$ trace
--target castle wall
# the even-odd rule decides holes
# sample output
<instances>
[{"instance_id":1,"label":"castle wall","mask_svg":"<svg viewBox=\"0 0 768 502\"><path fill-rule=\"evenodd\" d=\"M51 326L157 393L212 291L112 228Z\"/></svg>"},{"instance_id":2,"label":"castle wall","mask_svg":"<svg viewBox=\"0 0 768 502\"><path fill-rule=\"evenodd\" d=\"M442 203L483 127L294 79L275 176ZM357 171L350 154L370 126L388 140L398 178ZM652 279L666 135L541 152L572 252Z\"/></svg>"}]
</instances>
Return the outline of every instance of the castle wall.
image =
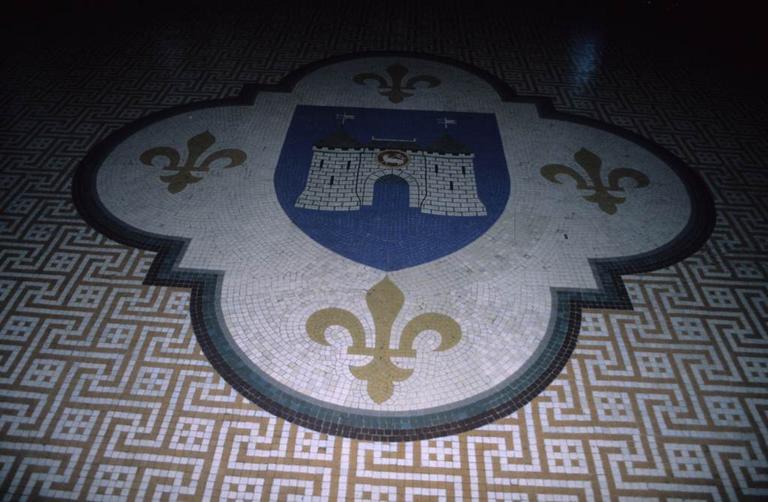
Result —
<instances>
[{"instance_id":1,"label":"castle wall","mask_svg":"<svg viewBox=\"0 0 768 502\"><path fill-rule=\"evenodd\" d=\"M305 188L295 205L300 208L330 211L342 211L359 210L361 201L356 192L356 186L361 154L362 150L350 149L313 148L313 157Z\"/></svg>"},{"instance_id":2,"label":"castle wall","mask_svg":"<svg viewBox=\"0 0 768 502\"><path fill-rule=\"evenodd\" d=\"M478 198L474 168L474 154L441 154L408 152L410 160L403 169L384 168L376 161L380 150L358 149L326 148L314 147L312 160L305 188L295 205L300 208L329 211L344 211L359 210L362 205L373 205L375 183L380 177L391 174L407 180L409 187L409 207L419 207L422 213L450 216L483 216L487 214L485 206Z\"/></svg>"}]
</instances>

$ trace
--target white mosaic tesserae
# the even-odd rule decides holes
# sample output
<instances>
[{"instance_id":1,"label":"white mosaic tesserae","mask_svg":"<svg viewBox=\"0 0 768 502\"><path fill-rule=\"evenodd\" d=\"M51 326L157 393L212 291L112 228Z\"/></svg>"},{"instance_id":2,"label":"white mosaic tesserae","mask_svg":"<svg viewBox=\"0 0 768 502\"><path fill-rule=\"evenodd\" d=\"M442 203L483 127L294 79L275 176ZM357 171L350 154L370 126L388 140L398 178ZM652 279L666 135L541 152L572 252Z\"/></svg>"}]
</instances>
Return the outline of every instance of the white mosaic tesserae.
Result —
<instances>
[{"instance_id":1,"label":"white mosaic tesserae","mask_svg":"<svg viewBox=\"0 0 768 502\"><path fill-rule=\"evenodd\" d=\"M365 57L342 60L316 68L288 90L261 90L250 100L179 113L146 125L115 144L98 168L94 187L118 234L121 226L184 244L165 273L178 277L195 276L206 284L200 303L209 356L216 367L252 399L283 416L300 416L299 423L343 434L345 430L392 436L433 435L488 421L501 402L510 411L544 388L566 361L575 336L573 322L564 322L572 302L601 301L630 306L610 269L631 268L634 257L643 256L645 269L688 250L677 243L687 231L695 209L684 167L660 156L640 140L588 123L553 114L546 116L536 104L504 99L484 76L425 58ZM396 86L376 88L379 80L400 72L429 85L414 85L406 97Z\"/></svg>"},{"instance_id":2,"label":"white mosaic tesserae","mask_svg":"<svg viewBox=\"0 0 768 502\"><path fill-rule=\"evenodd\" d=\"M329 2L217 2L153 2L66 2L40 30L2 9L10 43L0 73L0 500L422 501L719 501L766 499L768 456L768 255L766 98L747 53L728 48L748 32L724 27L729 5L719 7L714 31L696 22L702 2L622 2L606 9L592 2L506 2L356 2L339 9ZM685 44L678 28L702 31L701 43ZM307 188L324 207L300 207ZM738 60L750 65L750 76L737 75ZM47 7L36 2L29 14L44 16ZM462 215L463 204L485 210ZM622 10L660 15L622 16Z\"/></svg>"}]
</instances>

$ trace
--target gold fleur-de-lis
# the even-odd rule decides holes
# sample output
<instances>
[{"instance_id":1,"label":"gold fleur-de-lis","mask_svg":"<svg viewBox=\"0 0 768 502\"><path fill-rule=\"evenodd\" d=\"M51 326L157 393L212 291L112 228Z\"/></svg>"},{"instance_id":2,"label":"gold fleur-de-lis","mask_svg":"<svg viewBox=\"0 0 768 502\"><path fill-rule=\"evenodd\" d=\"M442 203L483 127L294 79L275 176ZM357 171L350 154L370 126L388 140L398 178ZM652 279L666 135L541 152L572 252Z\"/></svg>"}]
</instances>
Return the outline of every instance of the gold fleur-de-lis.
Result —
<instances>
[{"instance_id":1,"label":"gold fleur-de-lis","mask_svg":"<svg viewBox=\"0 0 768 502\"><path fill-rule=\"evenodd\" d=\"M354 76L353 81L361 85L365 85L368 80L374 81L377 85L380 94L389 98L392 103L401 103L405 98L413 96L414 91L417 89L416 84L426 84L427 88L437 87L441 83L439 79L430 75L419 75L408 78L403 84L403 81L408 72L407 68L399 63L395 63L385 69L391 80L387 81L386 77L376 73L361 73Z\"/></svg>"},{"instance_id":2,"label":"gold fleur-de-lis","mask_svg":"<svg viewBox=\"0 0 768 502\"><path fill-rule=\"evenodd\" d=\"M417 316L407 323L400 337L398 348L394 349L390 347L393 324L403 306L405 297L398 287L388 278L384 278L366 293L366 302L374 320L375 337L374 346L367 346L363 325L357 317L347 310L338 308L326 308L313 313L306 322L306 328L310 339L322 345L330 345L326 338L326 330L332 326L340 326L348 331L353 341L347 350L347 354L372 356L372 360L363 366L350 366L350 371L354 377L367 382L367 392L373 401L380 404L386 401L393 395L395 382L403 381L410 377L414 370L400 368L393 363L392 357L416 358L416 351L413 347L414 341L418 335L425 331L435 331L441 336L441 343L434 351L445 351L455 346L461 338L461 329L457 322L444 314L426 313Z\"/></svg>"},{"instance_id":3,"label":"gold fleur-de-lis","mask_svg":"<svg viewBox=\"0 0 768 502\"><path fill-rule=\"evenodd\" d=\"M541 175L553 183L560 183L556 176L563 174L575 180L577 189L594 191L590 194L583 195L583 198L590 202L596 203L601 210L610 215L616 214L617 205L623 203L627 198L614 195L609 192L624 192L624 188L620 186L619 181L624 178L633 179L639 189L649 185L649 178L644 174L634 169L626 168L616 168L608 171L608 185L604 184L600 174L602 166L602 160L596 154L582 147L574 156L574 160L583 168L589 178L589 181L571 167L559 164L551 164L541 167Z\"/></svg>"},{"instance_id":4,"label":"gold fleur-de-lis","mask_svg":"<svg viewBox=\"0 0 768 502\"><path fill-rule=\"evenodd\" d=\"M210 154L199 164L197 162L201 155L215 143L216 139L210 132L206 131L191 138L187 141L188 156L182 165L180 152L175 148L167 146L161 146L150 148L141 154L140 161L146 165L153 166L153 161L159 157L167 160L162 170L171 171L176 171L176 173L159 177L162 181L168 184L168 192L177 193L183 190L187 185L199 182L203 178L192 173L203 173L208 171L214 162L224 159L229 162L222 168L229 168L242 165L246 159L246 154L242 150L234 149L222 149Z\"/></svg>"}]
</instances>

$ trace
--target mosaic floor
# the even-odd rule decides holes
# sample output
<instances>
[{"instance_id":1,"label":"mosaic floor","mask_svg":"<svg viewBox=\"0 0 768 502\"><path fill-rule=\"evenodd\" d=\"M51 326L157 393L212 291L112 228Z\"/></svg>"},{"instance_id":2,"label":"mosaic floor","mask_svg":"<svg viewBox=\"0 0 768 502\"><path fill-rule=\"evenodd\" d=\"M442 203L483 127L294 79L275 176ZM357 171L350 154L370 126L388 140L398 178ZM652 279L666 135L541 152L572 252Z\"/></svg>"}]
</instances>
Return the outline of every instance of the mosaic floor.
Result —
<instances>
[{"instance_id":1,"label":"mosaic floor","mask_svg":"<svg viewBox=\"0 0 768 502\"><path fill-rule=\"evenodd\" d=\"M13 57L3 73L0 265L0 493L10 499L417 500L732 500L768 496L766 411L768 372L768 231L765 211L766 101L710 69L679 64L684 53L657 54L568 19L539 23L446 11L432 20L428 30L403 30L424 22L416 7L389 10L386 24L362 7L334 16L322 9L159 19L140 29L127 23L96 45L85 37L45 50L33 44ZM349 34L340 28L350 23L367 29Z\"/></svg>"}]
</instances>

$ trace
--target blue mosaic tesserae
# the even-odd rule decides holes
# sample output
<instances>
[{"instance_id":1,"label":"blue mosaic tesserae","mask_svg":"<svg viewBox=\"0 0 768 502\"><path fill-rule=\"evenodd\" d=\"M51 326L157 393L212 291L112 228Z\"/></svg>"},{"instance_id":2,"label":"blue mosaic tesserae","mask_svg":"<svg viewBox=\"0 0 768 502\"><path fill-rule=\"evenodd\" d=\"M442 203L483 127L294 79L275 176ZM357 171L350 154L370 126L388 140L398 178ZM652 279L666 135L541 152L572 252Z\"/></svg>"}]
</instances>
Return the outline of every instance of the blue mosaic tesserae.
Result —
<instances>
[{"instance_id":1,"label":"blue mosaic tesserae","mask_svg":"<svg viewBox=\"0 0 768 502\"><path fill-rule=\"evenodd\" d=\"M281 153L275 176L275 189L281 205L292 221L316 242L349 259L386 271L397 270L429 262L459 250L485 233L502 213L510 193L510 181L496 120L494 114L427 111L412 111L311 106L297 106L294 114ZM345 189L347 207L321 206L302 203L316 177L317 189L336 194ZM475 193L480 202L462 203L470 209L464 215L442 211L441 198L448 199L461 192L463 186ZM372 181L367 185L356 165L362 150L368 155L379 155L381 172L368 176ZM325 172L313 149L324 148L330 155L344 154L353 159L334 174L325 163ZM402 168L388 169L389 154L393 163L405 162ZM368 204L363 190L364 185L369 188ZM343 188L344 179L348 179L348 189ZM448 207L460 206L448 200Z\"/></svg>"}]
</instances>

